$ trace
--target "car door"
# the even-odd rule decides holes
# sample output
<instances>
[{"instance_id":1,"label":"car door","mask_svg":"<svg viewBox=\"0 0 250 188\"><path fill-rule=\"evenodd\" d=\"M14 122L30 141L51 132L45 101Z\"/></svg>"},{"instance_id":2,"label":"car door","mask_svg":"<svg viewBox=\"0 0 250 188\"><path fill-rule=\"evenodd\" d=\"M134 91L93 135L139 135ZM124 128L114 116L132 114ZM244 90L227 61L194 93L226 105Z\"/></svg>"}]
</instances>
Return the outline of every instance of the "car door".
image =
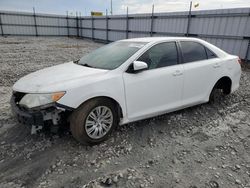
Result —
<instances>
[{"instance_id":1,"label":"car door","mask_svg":"<svg viewBox=\"0 0 250 188\"><path fill-rule=\"evenodd\" d=\"M203 103L201 102L206 102L211 91L211 88L218 78L220 71L221 66L220 63L220 59L210 50L208 48L197 42L189 41L180 41L181 50L182 52L184 72L185 71L184 77L183 96L182 100L183 102L183 106L190 106L196 104Z\"/></svg>"},{"instance_id":2,"label":"car door","mask_svg":"<svg viewBox=\"0 0 250 188\"><path fill-rule=\"evenodd\" d=\"M123 77L124 81L126 100L128 120L132 121L142 119L163 113L179 108L181 105L181 99L183 83L183 65L178 64L178 55L177 46L175 42L164 42L153 46L136 60L141 61L148 63L148 69L141 72L136 73L132 73L124 72Z\"/></svg>"}]
</instances>

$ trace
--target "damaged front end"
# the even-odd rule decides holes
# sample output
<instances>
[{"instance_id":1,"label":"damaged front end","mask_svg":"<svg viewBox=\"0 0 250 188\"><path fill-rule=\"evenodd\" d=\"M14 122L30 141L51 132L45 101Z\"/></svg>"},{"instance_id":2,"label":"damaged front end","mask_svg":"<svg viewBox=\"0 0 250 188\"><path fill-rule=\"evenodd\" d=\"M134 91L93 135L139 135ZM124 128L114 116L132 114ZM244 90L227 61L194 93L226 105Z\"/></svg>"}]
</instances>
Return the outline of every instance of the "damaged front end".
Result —
<instances>
[{"instance_id":1,"label":"damaged front end","mask_svg":"<svg viewBox=\"0 0 250 188\"><path fill-rule=\"evenodd\" d=\"M30 109L24 107L19 104L21 100L26 94L27 93L17 92L13 92L13 94L11 98L11 105L13 113L15 114L19 123L27 125L31 127L31 134L35 134L43 129L49 130L52 132L57 132L59 128L67 124L68 122L67 120L73 109L69 107L61 105L55 102L47 105Z\"/></svg>"}]
</instances>

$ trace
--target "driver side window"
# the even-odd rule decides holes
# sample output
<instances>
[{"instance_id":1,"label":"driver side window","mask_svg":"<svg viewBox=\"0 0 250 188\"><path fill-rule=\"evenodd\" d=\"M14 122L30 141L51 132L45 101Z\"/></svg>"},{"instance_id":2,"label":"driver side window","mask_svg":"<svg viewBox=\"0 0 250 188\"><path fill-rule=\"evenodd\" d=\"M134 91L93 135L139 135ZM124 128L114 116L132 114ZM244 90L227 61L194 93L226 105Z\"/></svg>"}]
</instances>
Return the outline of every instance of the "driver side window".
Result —
<instances>
[{"instance_id":1,"label":"driver side window","mask_svg":"<svg viewBox=\"0 0 250 188\"><path fill-rule=\"evenodd\" d=\"M164 67L178 64L178 56L176 44L175 42L166 42L164 43L156 44L156 45L152 47L147 51L140 57L136 60L141 61L142 61L148 64L148 69L152 69Z\"/></svg>"}]
</instances>

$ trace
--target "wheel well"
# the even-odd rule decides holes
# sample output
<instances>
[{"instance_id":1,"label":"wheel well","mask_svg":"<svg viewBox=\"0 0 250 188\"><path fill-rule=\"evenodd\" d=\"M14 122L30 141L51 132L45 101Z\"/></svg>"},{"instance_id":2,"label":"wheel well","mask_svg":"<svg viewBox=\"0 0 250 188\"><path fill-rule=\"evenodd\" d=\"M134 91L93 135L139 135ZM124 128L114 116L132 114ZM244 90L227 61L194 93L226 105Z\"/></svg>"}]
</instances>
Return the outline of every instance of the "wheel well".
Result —
<instances>
[{"instance_id":1,"label":"wheel well","mask_svg":"<svg viewBox=\"0 0 250 188\"><path fill-rule=\"evenodd\" d=\"M104 96L97 96L99 97L94 97L87 100L80 105L82 105L87 102L94 99L104 99L104 98L109 100L113 103L117 110L119 118L123 118L123 113L122 109L120 105L117 101L110 97Z\"/></svg>"},{"instance_id":2,"label":"wheel well","mask_svg":"<svg viewBox=\"0 0 250 188\"><path fill-rule=\"evenodd\" d=\"M215 85L215 88L218 89L222 89L224 94L230 94L231 90L232 82L230 78L226 76L225 76L221 78L220 78Z\"/></svg>"}]
</instances>

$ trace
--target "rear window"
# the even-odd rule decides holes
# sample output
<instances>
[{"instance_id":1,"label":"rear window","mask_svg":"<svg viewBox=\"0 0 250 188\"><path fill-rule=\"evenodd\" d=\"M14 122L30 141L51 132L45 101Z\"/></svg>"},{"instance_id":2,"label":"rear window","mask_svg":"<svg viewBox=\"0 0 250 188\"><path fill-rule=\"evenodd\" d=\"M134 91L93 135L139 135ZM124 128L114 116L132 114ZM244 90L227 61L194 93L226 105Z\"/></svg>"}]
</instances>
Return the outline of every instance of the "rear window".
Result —
<instances>
[{"instance_id":1,"label":"rear window","mask_svg":"<svg viewBox=\"0 0 250 188\"><path fill-rule=\"evenodd\" d=\"M207 56L206 51L204 46L196 42L188 41L182 41L181 44L181 48L183 56L184 63L192 62L196 61L205 60L207 59Z\"/></svg>"}]
</instances>

